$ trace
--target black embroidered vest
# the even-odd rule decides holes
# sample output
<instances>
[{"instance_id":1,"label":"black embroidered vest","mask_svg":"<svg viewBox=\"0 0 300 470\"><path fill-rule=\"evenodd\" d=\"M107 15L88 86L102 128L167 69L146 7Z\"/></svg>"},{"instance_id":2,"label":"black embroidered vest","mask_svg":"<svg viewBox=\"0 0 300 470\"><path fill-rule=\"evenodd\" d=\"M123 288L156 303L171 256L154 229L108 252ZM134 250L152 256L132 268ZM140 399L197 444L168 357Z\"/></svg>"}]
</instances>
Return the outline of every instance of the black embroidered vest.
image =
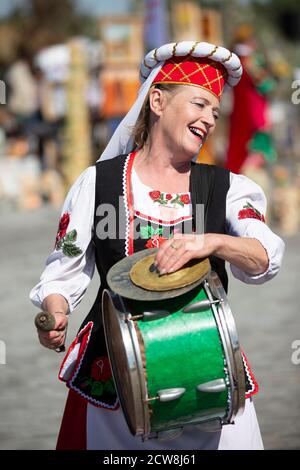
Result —
<instances>
[{"instance_id":1,"label":"black embroidered vest","mask_svg":"<svg viewBox=\"0 0 300 470\"><path fill-rule=\"evenodd\" d=\"M128 162L128 156L122 155L110 160L101 161L96 164L96 191L95 196L94 241L96 248L96 263L102 283L105 283L106 273L114 264L125 256L125 235L126 203L123 199L119 207L119 199L127 197L123 193L126 182L126 170L125 166ZM205 210L205 233L225 233L226 209L226 197L229 187L229 171L215 166L192 163L190 184L193 211L194 213L196 204L204 204ZM97 215L97 211L103 203L117 208L116 219L116 234L120 234L120 238L112 239L108 237L101 240L97 237L97 227L100 221L106 217L107 213ZM212 267L218 274L227 291L228 282L224 260L214 257L210 257ZM145 249L145 241L140 238L134 242L134 252Z\"/></svg>"},{"instance_id":2,"label":"black embroidered vest","mask_svg":"<svg viewBox=\"0 0 300 470\"><path fill-rule=\"evenodd\" d=\"M79 368L70 386L95 405L106 408L115 409L117 401L115 392L112 387L97 388L94 384L90 385L91 369L97 358L105 358L107 354L101 315L101 299L103 289L107 287L106 280L106 274L114 264L129 254L145 249L147 240L140 236L131 241L129 232L130 204L130 177L134 154L118 156L112 159L96 162L95 214L94 219L94 234L93 241L95 245L96 263L101 282L100 288L93 307L84 321L80 329L84 328L91 321L93 325L90 337ZM194 219L197 204L204 204L205 233L225 233L226 212L226 197L230 183L230 176L229 171L215 166L192 163L190 182L191 199ZM150 232L165 234L160 224L140 219L135 213L134 220L136 230L141 233ZM213 270L217 272L227 292L228 280L224 260L211 256L210 260ZM108 223L112 224L108 233Z\"/></svg>"}]
</instances>

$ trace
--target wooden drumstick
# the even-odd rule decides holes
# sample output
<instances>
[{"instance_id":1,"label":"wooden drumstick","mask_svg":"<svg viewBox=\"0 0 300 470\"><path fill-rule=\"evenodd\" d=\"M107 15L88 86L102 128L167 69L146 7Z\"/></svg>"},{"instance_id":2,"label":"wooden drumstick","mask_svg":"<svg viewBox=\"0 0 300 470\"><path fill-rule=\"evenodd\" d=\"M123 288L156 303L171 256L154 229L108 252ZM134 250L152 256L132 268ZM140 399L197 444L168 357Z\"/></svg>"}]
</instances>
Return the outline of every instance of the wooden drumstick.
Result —
<instances>
[{"instance_id":1,"label":"wooden drumstick","mask_svg":"<svg viewBox=\"0 0 300 470\"><path fill-rule=\"evenodd\" d=\"M54 315L48 312L41 312L36 315L34 322L36 327L41 330L44 331L49 331L54 330L55 324L55 319ZM57 352L64 352L65 350L65 345L62 345L58 348L54 350Z\"/></svg>"}]
</instances>

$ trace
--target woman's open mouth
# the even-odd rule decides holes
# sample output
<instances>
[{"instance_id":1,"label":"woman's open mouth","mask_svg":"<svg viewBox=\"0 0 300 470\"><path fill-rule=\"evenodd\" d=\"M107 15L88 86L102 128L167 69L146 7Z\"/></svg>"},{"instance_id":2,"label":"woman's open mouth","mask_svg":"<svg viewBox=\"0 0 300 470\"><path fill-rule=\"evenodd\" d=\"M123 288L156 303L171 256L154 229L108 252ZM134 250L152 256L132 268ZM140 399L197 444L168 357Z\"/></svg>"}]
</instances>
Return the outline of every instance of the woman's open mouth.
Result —
<instances>
[{"instance_id":1,"label":"woman's open mouth","mask_svg":"<svg viewBox=\"0 0 300 470\"><path fill-rule=\"evenodd\" d=\"M189 126L189 129L192 134L197 138L199 142L204 142L206 135L206 133L202 131L198 128L193 126Z\"/></svg>"}]
</instances>

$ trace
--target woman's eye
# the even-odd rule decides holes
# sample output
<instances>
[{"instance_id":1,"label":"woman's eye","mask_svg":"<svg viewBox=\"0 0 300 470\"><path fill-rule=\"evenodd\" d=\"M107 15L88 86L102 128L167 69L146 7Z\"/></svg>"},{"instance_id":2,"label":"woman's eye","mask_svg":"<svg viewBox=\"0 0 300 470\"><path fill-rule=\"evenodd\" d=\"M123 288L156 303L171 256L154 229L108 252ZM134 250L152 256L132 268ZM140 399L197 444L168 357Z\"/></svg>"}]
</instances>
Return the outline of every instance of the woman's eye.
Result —
<instances>
[{"instance_id":1,"label":"woman's eye","mask_svg":"<svg viewBox=\"0 0 300 470\"><path fill-rule=\"evenodd\" d=\"M218 114L214 114L214 118L215 120L219 119L219 115Z\"/></svg>"},{"instance_id":2,"label":"woman's eye","mask_svg":"<svg viewBox=\"0 0 300 470\"><path fill-rule=\"evenodd\" d=\"M205 105L202 103L194 103L201 108L204 108Z\"/></svg>"}]
</instances>

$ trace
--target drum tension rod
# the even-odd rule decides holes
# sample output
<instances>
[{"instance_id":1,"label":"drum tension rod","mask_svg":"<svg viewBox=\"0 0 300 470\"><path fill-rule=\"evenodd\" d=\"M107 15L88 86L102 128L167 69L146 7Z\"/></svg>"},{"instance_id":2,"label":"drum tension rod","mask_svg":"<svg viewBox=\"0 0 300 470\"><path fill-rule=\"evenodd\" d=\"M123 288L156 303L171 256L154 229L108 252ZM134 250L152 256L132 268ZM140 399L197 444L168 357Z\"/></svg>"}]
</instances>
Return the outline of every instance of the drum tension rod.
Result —
<instances>
[{"instance_id":1,"label":"drum tension rod","mask_svg":"<svg viewBox=\"0 0 300 470\"><path fill-rule=\"evenodd\" d=\"M215 304L219 304L223 302L223 299L219 299L211 301L209 299L205 299L197 302L195 302L183 308L183 312L186 313L196 313L208 310L209 308L210 310L211 305Z\"/></svg>"},{"instance_id":2,"label":"drum tension rod","mask_svg":"<svg viewBox=\"0 0 300 470\"><path fill-rule=\"evenodd\" d=\"M150 311L146 311L141 314L130 316L128 319L135 321L137 320L150 321L157 320L163 318L164 318L170 315L170 312L166 310L154 310Z\"/></svg>"},{"instance_id":3,"label":"drum tension rod","mask_svg":"<svg viewBox=\"0 0 300 470\"><path fill-rule=\"evenodd\" d=\"M208 382L197 385L196 389L200 392L209 393L219 393L225 391L227 388L225 381L223 378L219 378L221 379L216 379Z\"/></svg>"},{"instance_id":4,"label":"drum tension rod","mask_svg":"<svg viewBox=\"0 0 300 470\"><path fill-rule=\"evenodd\" d=\"M144 400L145 403L152 401L158 400L161 402L166 402L174 400L180 398L185 393L186 389L184 388L169 388L171 389L167 389L159 390L156 397L149 398Z\"/></svg>"}]
</instances>

